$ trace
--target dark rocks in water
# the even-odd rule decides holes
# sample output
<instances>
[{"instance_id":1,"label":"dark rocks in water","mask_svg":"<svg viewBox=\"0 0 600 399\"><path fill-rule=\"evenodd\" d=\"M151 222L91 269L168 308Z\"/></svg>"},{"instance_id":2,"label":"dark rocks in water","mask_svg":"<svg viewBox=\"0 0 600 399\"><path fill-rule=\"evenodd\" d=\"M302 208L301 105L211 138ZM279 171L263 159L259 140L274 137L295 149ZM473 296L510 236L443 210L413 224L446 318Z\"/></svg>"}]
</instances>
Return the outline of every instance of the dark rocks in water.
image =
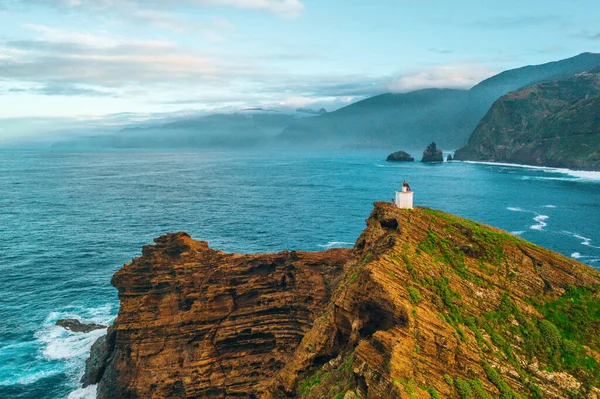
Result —
<instances>
[{"instance_id":1,"label":"dark rocks in water","mask_svg":"<svg viewBox=\"0 0 600 399\"><path fill-rule=\"evenodd\" d=\"M389 155L386 159L386 161L391 162L412 162L415 160L414 159L411 155L406 152L402 151L398 151Z\"/></svg>"},{"instance_id":2,"label":"dark rocks in water","mask_svg":"<svg viewBox=\"0 0 600 399\"><path fill-rule=\"evenodd\" d=\"M97 341L92 345L89 358L86 361L84 374L80 381L84 388L90 385L93 385L98 383L102 377L108 363L108 358L112 351L111 345L114 345L114 339L112 340L107 339L107 334L95 340Z\"/></svg>"},{"instance_id":3,"label":"dark rocks in water","mask_svg":"<svg viewBox=\"0 0 600 399\"><path fill-rule=\"evenodd\" d=\"M450 154L448 154L447 159L447 161L453 161L452 155Z\"/></svg>"},{"instance_id":4,"label":"dark rocks in water","mask_svg":"<svg viewBox=\"0 0 600 399\"><path fill-rule=\"evenodd\" d=\"M59 319L55 324L73 332L79 332L88 333L94 330L103 329L108 327L100 324L93 323L85 324L87 323L82 323L78 320L74 319Z\"/></svg>"},{"instance_id":5,"label":"dark rocks in water","mask_svg":"<svg viewBox=\"0 0 600 399\"><path fill-rule=\"evenodd\" d=\"M422 159L421 162L424 163L438 163L443 162L443 154L441 149L437 149L436 143L432 142L426 149L423 153Z\"/></svg>"}]
</instances>

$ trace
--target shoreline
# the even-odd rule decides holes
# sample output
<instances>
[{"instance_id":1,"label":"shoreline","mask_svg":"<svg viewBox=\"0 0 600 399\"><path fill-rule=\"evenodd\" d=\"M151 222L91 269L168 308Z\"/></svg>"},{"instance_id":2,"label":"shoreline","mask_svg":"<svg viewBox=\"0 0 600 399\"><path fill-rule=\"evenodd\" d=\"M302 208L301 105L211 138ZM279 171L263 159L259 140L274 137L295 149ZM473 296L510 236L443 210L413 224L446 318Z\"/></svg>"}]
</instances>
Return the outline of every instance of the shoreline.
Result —
<instances>
[{"instance_id":1,"label":"shoreline","mask_svg":"<svg viewBox=\"0 0 600 399\"><path fill-rule=\"evenodd\" d=\"M454 162L459 162L473 164L477 164L495 166L514 167L527 169L540 170L547 172L556 173L560 173L565 174L581 179L587 180L600 181L600 171L593 171L579 170L564 168L559 168L547 166L539 166L522 164L506 163L501 162L481 161L463 161L459 160Z\"/></svg>"}]
</instances>

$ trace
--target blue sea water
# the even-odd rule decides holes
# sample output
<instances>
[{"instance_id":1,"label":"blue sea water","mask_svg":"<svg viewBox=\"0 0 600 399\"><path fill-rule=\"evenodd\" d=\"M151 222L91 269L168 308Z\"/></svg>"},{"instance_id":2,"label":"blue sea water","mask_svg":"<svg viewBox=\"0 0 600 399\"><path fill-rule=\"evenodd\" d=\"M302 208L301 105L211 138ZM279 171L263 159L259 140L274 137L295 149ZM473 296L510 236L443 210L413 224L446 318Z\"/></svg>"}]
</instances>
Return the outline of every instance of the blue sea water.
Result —
<instances>
[{"instance_id":1,"label":"blue sea water","mask_svg":"<svg viewBox=\"0 0 600 399\"><path fill-rule=\"evenodd\" d=\"M79 335L54 326L56 319L67 317L109 324L118 312L118 297L109 282L113 273L131 258L140 254L141 246L167 231L184 231L220 250L246 252L278 251L285 249L319 250L335 246L350 246L361 232L375 200L389 201L403 179L407 179L415 193L415 204L436 208L505 229L524 238L600 268L600 174L467 163L448 163L436 165L384 163L385 152L308 153L172 151L140 151L126 150L81 152L40 150L36 151L0 151L0 398L74 398L93 397L95 388L79 389L78 381L91 344L104 330Z\"/></svg>"}]
</instances>

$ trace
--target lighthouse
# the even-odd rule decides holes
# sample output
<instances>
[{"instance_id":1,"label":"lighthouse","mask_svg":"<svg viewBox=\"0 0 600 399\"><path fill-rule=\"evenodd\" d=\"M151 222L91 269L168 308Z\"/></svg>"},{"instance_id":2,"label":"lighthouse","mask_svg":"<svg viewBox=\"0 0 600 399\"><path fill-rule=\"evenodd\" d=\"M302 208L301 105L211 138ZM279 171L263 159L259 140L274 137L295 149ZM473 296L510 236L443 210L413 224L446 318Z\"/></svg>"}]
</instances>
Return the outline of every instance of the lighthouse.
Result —
<instances>
[{"instance_id":1,"label":"lighthouse","mask_svg":"<svg viewBox=\"0 0 600 399\"><path fill-rule=\"evenodd\" d=\"M407 209L413 209L413 192L408 184L404 180L401 191L396 191L394 203L398 208Z\"/></svg>"}]
</instances>

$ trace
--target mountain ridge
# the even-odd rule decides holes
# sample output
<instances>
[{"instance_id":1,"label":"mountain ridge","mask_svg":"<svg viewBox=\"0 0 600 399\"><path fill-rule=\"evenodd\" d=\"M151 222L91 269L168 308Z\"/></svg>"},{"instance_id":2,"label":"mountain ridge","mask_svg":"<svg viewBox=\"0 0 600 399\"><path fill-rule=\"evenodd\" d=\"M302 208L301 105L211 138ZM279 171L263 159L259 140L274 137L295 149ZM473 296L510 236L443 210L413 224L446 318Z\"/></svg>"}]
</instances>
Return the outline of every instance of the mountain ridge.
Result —
<instances>
[{"instance_id":1,"label":"mountain ridge","mask_svg":"<svg viewBox=\"0 0 600 399\"><path fill-rule=\"evenodd\" d=\"M386 146L426 146L429 142L434 141L444 148L456 149L464 145L472 132L494 102L502 95L528 85L542 81L549 81L600 67L600 54L590 53L583 53L570 58L538 65L523 67L505 71L484 80L469 90L447 89L425 89L399 94L387 93L372 97L310 120L297 121L285 129L278 137L281 142L290 144L303 144L309 146L349 146L361 143L365 146L381 147Z\"/></svg>"},{"instance_id":2,"label":"mountain ridge","mask_svg":"<svg viewBox=\"0 0 600 399\"><path fill-rule=\"evenodd\" d=\"M242 112L231 114L215 114L189 120L172 122L161 125L142 128L126 128L113 135L99 135L66 140L54 144L54 148L95 148L243 148L254 147L293 148L302 147L331 149L346 148L387 148L392 147L421 148L434 141L444 148L452 150L462 147L496 99L507 93L540 81L548 81L600 67L600 54L583 53L573 57L540 65L532 65L505 71L486 79L468 90L431 88L402 93L384 93L356 102L332 112L321 110L312 113L300 107L294 115L256 108L248 109L244 112L257 111L251 115L246 115ZM256 119L244 119L242 116L251 116ZM295 118L302 115L306 118Z\"/></svg>"}]
</instances>

